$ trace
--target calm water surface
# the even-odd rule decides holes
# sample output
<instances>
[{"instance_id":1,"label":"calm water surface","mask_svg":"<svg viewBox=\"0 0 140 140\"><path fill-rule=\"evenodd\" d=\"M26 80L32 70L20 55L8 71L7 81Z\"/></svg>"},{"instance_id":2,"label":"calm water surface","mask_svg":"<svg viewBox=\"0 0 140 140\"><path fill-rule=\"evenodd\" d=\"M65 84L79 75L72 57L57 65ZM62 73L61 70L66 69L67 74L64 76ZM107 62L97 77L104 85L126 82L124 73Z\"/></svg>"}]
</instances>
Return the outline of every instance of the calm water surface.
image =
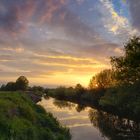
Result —
<instances>
[{"instance_id":1,"label":"calm water surface","mask_svg":"<svg viewBox=\"0 0 140 140\"><path fill-rule=\"evenodd\" d=\"M70 128L70 131L72 136L72 140L140 140L140 124L126 119L122 119L116 116L112 116L112 115L105 112L99 111L95 109L89 108L91 107L86 107L76 104L69 102L56 100L52 98L48 98L50 99L42 99L42 100L39 104L43 106L46 110L47 112L51 112L60 122L61 124L66 126Z\"/></svg>"}]
</instances>

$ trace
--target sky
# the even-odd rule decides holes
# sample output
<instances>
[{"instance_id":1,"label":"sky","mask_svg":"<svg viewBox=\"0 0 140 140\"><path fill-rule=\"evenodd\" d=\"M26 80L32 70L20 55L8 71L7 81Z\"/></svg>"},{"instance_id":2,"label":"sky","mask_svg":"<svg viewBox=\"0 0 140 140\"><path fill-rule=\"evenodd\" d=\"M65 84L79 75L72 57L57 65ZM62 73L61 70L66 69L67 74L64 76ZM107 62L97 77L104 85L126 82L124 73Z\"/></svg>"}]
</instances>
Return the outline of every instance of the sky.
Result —
<instances>
[{"instance_id":1,"label":"sky","mask_svg":"<svg viewBox=\"0 0 140 140\"><path fill-rule=\"evenodd\" d=\"M140 0L0 0L0 83L5 83L9 81L14 81L21 75L26 76L29 80L31 85L39 85L51 87L62 85L69 86L73 86L80 82L83 86L87 86L91 77L102 70L110 68L109 60L110 56L119 56L123 54L123 46L130 37L134 35L139 35L140 27Z\"/></svg>"}]
</instances>

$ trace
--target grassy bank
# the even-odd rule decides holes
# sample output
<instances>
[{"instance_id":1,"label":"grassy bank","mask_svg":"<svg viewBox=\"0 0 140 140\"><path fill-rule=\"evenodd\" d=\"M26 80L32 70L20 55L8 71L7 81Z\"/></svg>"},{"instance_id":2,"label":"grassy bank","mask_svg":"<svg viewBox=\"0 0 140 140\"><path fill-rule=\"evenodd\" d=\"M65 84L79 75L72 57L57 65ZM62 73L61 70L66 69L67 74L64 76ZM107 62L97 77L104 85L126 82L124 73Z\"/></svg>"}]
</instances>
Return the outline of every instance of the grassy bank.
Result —
<instances>
[{"instance_id":1,"label":"grassy bank","mask_svg":"<svg viewBox=\"0 0 140 140\"><path fill-rule=\"evenodd\" d=\"M50 113L46 113L44 109L40 106L35 104L28 96L22 93L14 92L0 92L0 140L32 140L70 140L70 136L69 131L67 128L62 127L59 123Z\"/></svg>"}]
</instances>

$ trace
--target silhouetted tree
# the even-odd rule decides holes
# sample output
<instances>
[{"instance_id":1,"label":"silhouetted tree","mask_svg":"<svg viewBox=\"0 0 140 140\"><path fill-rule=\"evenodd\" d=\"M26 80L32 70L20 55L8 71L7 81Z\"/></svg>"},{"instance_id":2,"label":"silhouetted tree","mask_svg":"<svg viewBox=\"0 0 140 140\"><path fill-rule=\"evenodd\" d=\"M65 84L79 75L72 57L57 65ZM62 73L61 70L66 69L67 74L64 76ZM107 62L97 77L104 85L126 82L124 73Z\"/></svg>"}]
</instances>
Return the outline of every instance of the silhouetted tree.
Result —
<instances>
[{"instance_id":1,"label":"silhouetted tree","mask_svg":"<svg viewBox=\"0 0 140 140\"><path fill-rule=\"evenodd\" d=\"M45 90L43 87L39 86L34 86L30 88L31 91L35 91L35 92L39 91L40 92L44 92Z\"/></svg>"},{"instance_id":2,"label":"silhouetted tree","mask_svg":"<svg viewBox=\"0 0 140 140\"><path fill-rule=\"evenodd\" d=\"M60 99L63 99L66 95L65 94L66 88L63 86L59 86L61 87L58 87L55 89L56 97Z\"/></svg>"},{"instance_id":3,"label":"silhouetted tree","mask_svg":"<svg viewBox=\"0 0 140 140\"><path fill-rule=\"evenodd\" d=\"M8 82L5 87L5 90L10 91L15 91L16 89L16 87L15 82Z\"/></svg>"},{"instance_id":4,"label":"silhouetted tree","mask_svg":"<svg viewBox=\"0 0 140 140\"><path fill-rule=\"evenodd\" d=\"M0 90L3 91L5 90L5 86L6 85L2 84Z\"/></svg>"},{"instance_id":5,"label":"silhouetted tree","mask_svg":"<svg viewBox=\"0 0 140 140\"><path fill-rule=\"evenodd\" d=\"M89 85L89 89L93 89L97 88L102 89L107 88L115 84L114 73L112 70L108 69L107 69L105 70L104 70L92 77L92 79L90 81Z\"/></svg>"},{"instance_id":6,"label":"silhouetted tree","mask_svg":"<svg viewBox=\"0 0 140 140\"><path fill-rule=\"evenodd\" d=\"M28 88L29 82L25 76L20 76L16 81L15 85L16 83L16 89L19 90L26 90Z\"/></svg>"},{"instance_id":7,"label":"silhouetted tree","mask_svg":"<svg viewBox=\"0 0 140 140\"><path fill-rule=\"evenodd\" d=\"M116 78L119 82L121 84L127 83L128 84L133 84L138 81L140 81L140 37L133 37L133 38L128 41L128 42L124 47L124 56L118 57L111 57L111 63L113 68L116 72Z\"/></svg>"},{"instance_id":8,"label":"silhouetted tree","mask_svg":"<svg viewBox=\"0 0 140 140\"><path fill-rule=\"evenodd\" d=\"M85 91L84 86L83 88L81 84L77 84L75 87L75 90L77 98L79 98L83 95Z\"/></svg>"}]
</instances>

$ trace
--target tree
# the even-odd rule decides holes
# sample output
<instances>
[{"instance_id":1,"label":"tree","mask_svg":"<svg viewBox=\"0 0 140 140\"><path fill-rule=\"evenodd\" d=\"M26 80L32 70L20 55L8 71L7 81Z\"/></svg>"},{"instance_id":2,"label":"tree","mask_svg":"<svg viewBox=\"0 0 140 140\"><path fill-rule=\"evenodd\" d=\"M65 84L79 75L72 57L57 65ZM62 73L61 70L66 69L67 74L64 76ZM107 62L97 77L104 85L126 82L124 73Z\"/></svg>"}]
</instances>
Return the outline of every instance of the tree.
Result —
<instances>
[{"instance_id":1,"label":"tree","mask_svg":"<svg viewBox=\"0 0 140 140\"><path fill-rule=\"evenodd\" d=\"M15 85L16 83L16 89L19 90L23 90L23 91L27 89L29 84L29 82L25 76L20 76L16 81Z\"/></svg>"},{"instance_id":2,"label":"tree","mask_svg":"<svg viewBox=\"0 0 140 140\"><path fill-rule=\"evenodd\" d=\"M56 95L55 96L60 99L62 99L66 97L65 91L66 93L66 87L62 86L59 87L58 86L55 90Z\"/></svg>"},{"instance_id":3,"label":"tree","mask_svg":"<svg viewBox=\"0 0 140 140\"><path fill-rule=\"evenodd\" d=\"M119 82L121 84L133 84L138 81L140 81L140 37L135 37L131 38L128 42L124 47L124 56L118 57L111 57L111 63L113 68L116 73L116 78Z\"/></svg>"},{"instance_id":4,"label":"tree","mask_svg":"<svg viewBox=\"0 0 140 140\"><path fill-rule=\"evenodd\" d=\"M113 85L115 84L114 76L114 72L112 70L108 69L104 70L92 77L92 79L90 81L89 85L89 89L100 88L101 89L108 88Z\"/></svg>"},{"instance_id":5,"label":"tree","mask_svg":"<svg viewBox=\"0 0 140 140\"><path fill-rule=\"evenodd\" d=\"M6 85L2 84L0 90L3 91L5 90Z\"/></svg>"},{"instance_id":6,"label":"tree","mask_svg":"<svg viewBox=\"0 0 140 140\"><path fill-rule=\"evenodd\" d=\"M45 90L43 87L39 86L34 86L30 88L31 91L38 92L44 92Z\"/></svg>"},{"instance_id":7,"label":"tree","mask_svg":"<svg viewBox=\"0 0 140 140\"><path fill-rule=\"evenodd\" d=\"M77 84L75 87L76 96L79 98L83 95L85 91L84 86L83 88L81 84Z\"/></svg>"},{"instance_id":8,"label":"tree","mask_svg":"<svg viewBox=\"0 0 140 140\"><path fill-rule=\"evenodd\" d=\"M93 76L90 80L89 84L88 88L89 86L89 89L92 89L97 88L96 76Z\"/></svg>"},{"instance_id":9,"label":"tree","mask_svg":"<svg viewBox=\"0 0 140 140\"><path fill-rule=\"evenodd\" d=\"M16 89L16 87L15 82L8 82L5 87L5 90L8 91L15 91Z\"/></svg>"}]
</instances>

